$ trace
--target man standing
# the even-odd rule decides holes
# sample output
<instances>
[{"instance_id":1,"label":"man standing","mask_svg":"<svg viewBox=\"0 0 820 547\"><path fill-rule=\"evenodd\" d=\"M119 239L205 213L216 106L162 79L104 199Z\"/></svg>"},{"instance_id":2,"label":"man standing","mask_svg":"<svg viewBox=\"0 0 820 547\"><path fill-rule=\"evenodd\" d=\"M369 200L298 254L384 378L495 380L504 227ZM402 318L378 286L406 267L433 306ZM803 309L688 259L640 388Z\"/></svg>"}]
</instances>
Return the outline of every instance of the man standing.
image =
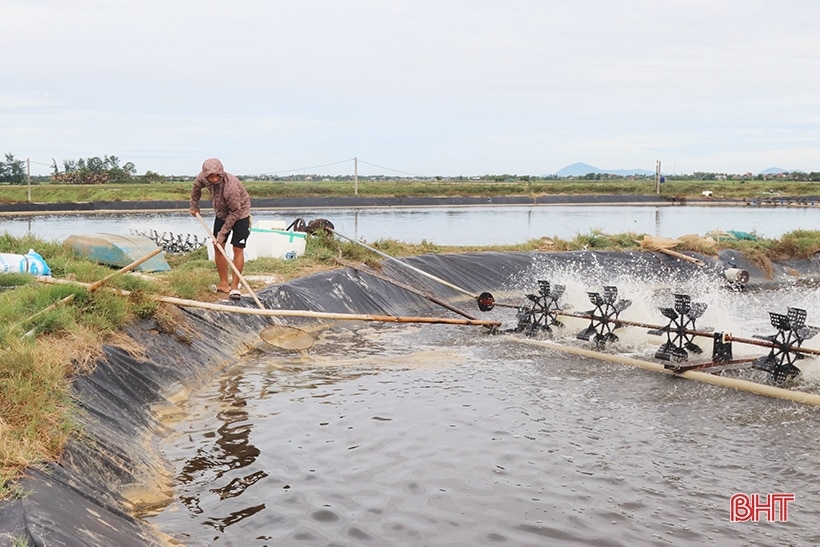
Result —
<instances>
[{"instance_id":1,"label":"man standing","mask_svg":"<svg viewBox=\"0 0 820 547\"><path fill-rule=\"evenodd\" d=\"M208 187L216 216L213 231L217 244L224 249L230 234L233 251L232 261L240 275L244 266L244 251L250 232L250 196L240 180L235 176L224 171L221 161L215 157L204 161L202 171L196 176L191 193L190 211L193 216L200 214L199 203L203 187ZM240 276L233 275L229 283L228 273L229 265L225 256L215 248L214 256L220 282L215 286L218 292L228 293L231 298L237 299L242 296L239 290Z\"/></svg>"}]
</instances>

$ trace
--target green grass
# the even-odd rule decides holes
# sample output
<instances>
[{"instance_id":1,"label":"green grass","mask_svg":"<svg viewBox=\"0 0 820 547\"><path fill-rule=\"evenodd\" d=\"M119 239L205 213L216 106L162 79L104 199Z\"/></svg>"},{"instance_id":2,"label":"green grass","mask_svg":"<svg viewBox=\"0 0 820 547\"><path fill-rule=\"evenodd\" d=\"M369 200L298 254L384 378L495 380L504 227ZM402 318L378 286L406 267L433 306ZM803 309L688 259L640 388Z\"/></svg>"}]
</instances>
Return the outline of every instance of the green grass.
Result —
<instances>
[{"instance_id":1,"label":"green grass","mask_svg":"<svg viewBox=\"0 0 820 547\"><path fill-rule=\"evenodd\" d=\"M413 181L359 182L357 186L351 181L243 181L253 198L332 197L352 196L369 197L407 197L430 196L441 197L464 196L515 196L616 194L656 195L654 180L615 179L598 181L580 180L546 180L503 182L479 181L461 182ZM31 186L31 201L43 203L177 200L188 201L192 182L87 185L39 184ZM714 192L713 199L748 199L773 196L815 196L820 194L820 184L811 182L742 181L738 180L716 181L671 181L662 184L661 195L678 199L702 198L701 192L708 190ZM27 187L23 185L0 185L0 203L22 203L27 201Z\"/></svg>"}]
</instances>

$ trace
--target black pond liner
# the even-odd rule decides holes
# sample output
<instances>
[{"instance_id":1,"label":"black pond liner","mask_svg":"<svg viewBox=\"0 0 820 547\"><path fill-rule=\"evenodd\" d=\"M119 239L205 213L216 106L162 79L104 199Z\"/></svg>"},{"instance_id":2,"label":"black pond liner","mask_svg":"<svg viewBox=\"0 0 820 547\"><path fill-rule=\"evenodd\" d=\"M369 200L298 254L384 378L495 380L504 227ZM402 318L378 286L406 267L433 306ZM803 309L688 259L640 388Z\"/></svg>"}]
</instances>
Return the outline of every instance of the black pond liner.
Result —
<instances>
[{"instance_id":1,"label":"black pond liner","mask_svg":"<svg viewBox=\"0 0 820 547\"><path fill-rule=\"evenodd\" d=\"M316 197L268 198L252 198L253 209L303 209L369 207L413 207L487 205L580 204L632 203L651 204L665 204L676 202L675 198L664 196L621 194L623 195L580 195L576 196L546 195L534 198L530 196L463 196L441 197L418 196L390 197L340 196ZM44 203L32 202L21 202L0 204L0 213L44 213L67 212L122 211L187 211L189 207L189 200L178 200L79 202ZM210 208L210 201L204 199L199 203L204 211ZM700 201L695 198L692 202Z\"/></svg>"},{"instance_id":2,"label":"black pond liner","mask_svg":"<svg viewBox=\"0 0 820 547\"><path fill-rule=\"evenodd\" d=\"M27 542L31 545L163 545L158 535L150 526L129 514L129 505L122 493L136 487L156 491L162 488L165 468L157 447L166 430L151 411L154 405L170 404L168 398L175 393L195 391L241 353L260 341L257 333L271 322L266 317L223 313L192 308L183 310L184 326L171 333L161 331L152 319L130 324L127 332L145 349L141 359L118 348L107 346L93 373L73 379L73 389L81 430L69 440L60 462L49 462L30 468L16 486L25 494L20 498L0 503L0 536L10 542ZM639 252L577 252L557 253L479 253L428 255L404 259L407 263L476 295L484 291L494 292L499 303L511 295L514 304L523 304L525 291L532 291L539 269L548 264L607 272L624 271L637 278L676 280L704 274L718 277L729 259L751 273L749 285L794 282L794 270L805 276L819 276L820 260L791 262L788 269L776 265L774 279L768 279L738 253L715 258L692 254L707 264L703 268L661 253ZM372 276L345 267L266 288L257 294L266 307L357 314L452 316L450 312L422 297ZM447 299L470 314L481 317L475 302L465 295L387 259L381 263L382 273L442 299ZM298 327L318 320L284 317L283 322ZM249 297L237 305L255 307Z\"/></svg>"}]
</instances>

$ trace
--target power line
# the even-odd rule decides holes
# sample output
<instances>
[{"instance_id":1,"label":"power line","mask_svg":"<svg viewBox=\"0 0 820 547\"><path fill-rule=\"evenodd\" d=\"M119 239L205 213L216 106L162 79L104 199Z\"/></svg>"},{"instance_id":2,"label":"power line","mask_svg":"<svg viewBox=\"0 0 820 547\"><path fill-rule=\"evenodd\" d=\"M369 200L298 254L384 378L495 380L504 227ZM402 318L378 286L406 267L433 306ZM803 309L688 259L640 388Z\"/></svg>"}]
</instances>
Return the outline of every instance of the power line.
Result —
<instances>
[{"instance_id":1,"label":"power line","mask_svg":"<svg viewBox=\"0 0 820 547\"><path fill-rule=\"evenodd\" d=\"M358 160L358 161L365 164L370 166L379 168L398 173L412 176L424 178L428 176L419 174L398 170L382 166L376 164L370 163L361 159Z\"/></svg>"},{"instance_id":2,"label":"power line","mask_svg":"<svg viewBox=\"0 0 820 547\"><path fill-rule=\"evenodd\" d=\"M261 175L279 175L285 173L294 173L336 165L354 161L357 158L350 158L343 160L322 164L315 165L296 169L283 170L261 173ZM417 177L425 178L428 176L415 173L404 171L383 166L368 162L358 158L358 162L373 167L401 174Z\"/></svg>"},{"instance_id":3,"label":"power line","mask_svg":"<svg viewBox=\"0 0 820 547\"><path fill-rule=\"evenodd\" d=\"M311 166L295 169L284 170L262 173L264 175L278 175L278 174L295 172L304 171L310 169L315 169L323 167L331 166L353 161L354 158L347 159L329 163Z\"/></svg>"}]
</instances>

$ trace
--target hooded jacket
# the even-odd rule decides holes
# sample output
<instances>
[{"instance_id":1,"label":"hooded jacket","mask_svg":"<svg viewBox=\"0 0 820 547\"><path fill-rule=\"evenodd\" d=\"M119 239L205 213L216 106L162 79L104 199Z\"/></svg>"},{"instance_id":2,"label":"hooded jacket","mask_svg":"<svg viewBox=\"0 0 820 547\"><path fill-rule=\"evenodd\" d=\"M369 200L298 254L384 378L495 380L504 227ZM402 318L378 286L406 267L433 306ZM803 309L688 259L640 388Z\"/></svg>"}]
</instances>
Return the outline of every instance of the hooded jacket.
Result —
<instances>
[{"instance_id":1,"label":"hooded jacket","mask_svg":"<svg viewBox=\"0 0 820 547\"><path fill-rule=\"evenodd\" d=\"M202 171L196 176L191 193L190 205L191 211L199 211L199 202L203 188L208 188L215 213L217 217L224 220L224 224L219 233L215 235L218 241L227 242L227 237L236 221L250 216L251 199L248 192L239 179L235 176L226 172L220 160L215 158L209 158L203 164ZM220 175L220 180L213 184L209 182L207 177L212 174Z\"/></svg>"}]
</instances>

